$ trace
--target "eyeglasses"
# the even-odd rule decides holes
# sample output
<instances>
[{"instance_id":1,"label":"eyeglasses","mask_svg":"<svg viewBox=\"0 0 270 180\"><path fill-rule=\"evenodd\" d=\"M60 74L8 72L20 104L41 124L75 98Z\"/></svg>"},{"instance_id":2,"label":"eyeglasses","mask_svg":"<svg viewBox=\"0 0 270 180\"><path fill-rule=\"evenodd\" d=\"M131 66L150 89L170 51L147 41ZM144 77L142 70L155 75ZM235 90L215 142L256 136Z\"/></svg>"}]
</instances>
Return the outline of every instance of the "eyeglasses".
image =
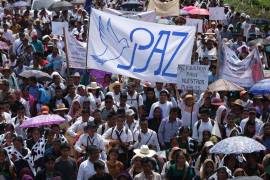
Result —
<instances>
[{"instance_id":1,"label":"eyeglasses","mask_svg":"<svg viewBox=\"0 0 270 180\"><path fill-rule=\"evenodd\" d=\"M112 103L112 101L105 101L105 103Z\"/></svg>"}]
</instances>

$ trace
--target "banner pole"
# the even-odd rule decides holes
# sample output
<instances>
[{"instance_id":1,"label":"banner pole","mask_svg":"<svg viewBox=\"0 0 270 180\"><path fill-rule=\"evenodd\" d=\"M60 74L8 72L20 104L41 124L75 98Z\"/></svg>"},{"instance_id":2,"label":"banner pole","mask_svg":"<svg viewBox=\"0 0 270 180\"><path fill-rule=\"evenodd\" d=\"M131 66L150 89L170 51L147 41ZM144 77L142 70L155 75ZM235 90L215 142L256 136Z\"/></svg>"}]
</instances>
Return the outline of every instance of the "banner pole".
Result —
<instances>
[{"instance_id":1,"label":"banner pole","mask_svg":"<svg viewBox=\"0 0 270 180\"><path fill-rule=\"evenodd\" d=\"M67 45L66 34L65 27L63 27L64 42L65 48L66 57L67 71L67 79L71 78L70 77L70 70L69 61L68 50Z\"/></svg>"},{"instance_id":2,"label":"banner pole","mask_svg":"<svg viewBox=\"0 0 270 180\"><path fill-rule=\"evenodd\" d=\"M90 8L89 16L88 27L87 37L87 41L86 44L87 42L86 51L86 56L85 61L86 59L85 66L85 76L88 77L88 76L86 76L88 74L88 62L87 64L88 52L89 40L90 24L91 16L92 8ZM86 84L85 85L86 87Z\"/></svg>"}]
</instances>

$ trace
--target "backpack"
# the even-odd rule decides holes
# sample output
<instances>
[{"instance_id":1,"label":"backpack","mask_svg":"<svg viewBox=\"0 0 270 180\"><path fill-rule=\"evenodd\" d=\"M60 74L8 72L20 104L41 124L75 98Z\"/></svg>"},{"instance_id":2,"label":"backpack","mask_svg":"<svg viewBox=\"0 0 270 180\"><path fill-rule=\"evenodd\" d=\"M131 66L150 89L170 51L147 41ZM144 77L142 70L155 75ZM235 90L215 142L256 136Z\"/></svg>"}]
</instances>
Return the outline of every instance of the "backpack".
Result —
<instances>
[{"instance_id":1,"label":"backpack","mask_svg":"<svg viewBox=\"0 0 270 180\"><path fill-rule=\"evenodd\" d=\"M196 127L198 133L199 128L201 124L202 119L201 121L200 119ZM215 121L211 119L210 120L213 127L214 127Z\"/></svg>"}]
</instances>

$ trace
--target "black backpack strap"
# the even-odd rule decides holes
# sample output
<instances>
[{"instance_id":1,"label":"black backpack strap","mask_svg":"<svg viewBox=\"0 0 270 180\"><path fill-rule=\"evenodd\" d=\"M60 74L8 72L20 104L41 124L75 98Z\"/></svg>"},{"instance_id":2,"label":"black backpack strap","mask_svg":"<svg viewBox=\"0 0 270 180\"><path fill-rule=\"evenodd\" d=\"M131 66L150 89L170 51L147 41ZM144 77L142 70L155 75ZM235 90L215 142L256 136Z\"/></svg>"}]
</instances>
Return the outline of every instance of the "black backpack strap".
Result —
<instances>
[{"instance_id":1,"label":"black backpack strap","mask_svg":"<svg viewBox=\"0 0 270 180\"><path fill-rule=\"evenodd\" d=\"M101 130L101 134L103 134L105 130L105 124L102 124Z\"/></svg>"}]
</instances>

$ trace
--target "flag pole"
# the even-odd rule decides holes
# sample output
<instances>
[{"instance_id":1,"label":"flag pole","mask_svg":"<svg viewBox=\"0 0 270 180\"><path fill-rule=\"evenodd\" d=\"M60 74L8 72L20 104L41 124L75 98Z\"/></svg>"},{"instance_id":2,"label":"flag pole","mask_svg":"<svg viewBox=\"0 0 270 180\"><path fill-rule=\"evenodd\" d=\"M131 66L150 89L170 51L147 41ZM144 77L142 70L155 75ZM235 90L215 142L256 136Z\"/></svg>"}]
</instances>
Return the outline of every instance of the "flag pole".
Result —
<instances>
[{"instance_id":1,"label":"flag pole","mask_svg":"<svg viewBox=\"0 0 270 180\"><path fill-rule=\"evenodd\" d=\"M85 76L88 77L88 76L86 76L88 74L88 62L87 64L88 53L89 39L90 25L91 15L92 9L90 5L90 11L87 13L89 13L88 28L87 36L87 40L86 44L87 42L86 51L86 56L85 61L86 59L85 64ZM86 86L86 83L85 84Z\"/></svg>"},{"instance_id":2,"label":"flag pole","mask_svg":"<svg viewBox=\"0 0 270 180\"><path fill-rule=\"evenodd\" d=\"M67 45L66 34L65 27L63 27L64 42L65 48L66 57L67 71L67 79L71 78L70 77L70 68L69 63L68 50Z\"/></svg>"}]
</instances>

